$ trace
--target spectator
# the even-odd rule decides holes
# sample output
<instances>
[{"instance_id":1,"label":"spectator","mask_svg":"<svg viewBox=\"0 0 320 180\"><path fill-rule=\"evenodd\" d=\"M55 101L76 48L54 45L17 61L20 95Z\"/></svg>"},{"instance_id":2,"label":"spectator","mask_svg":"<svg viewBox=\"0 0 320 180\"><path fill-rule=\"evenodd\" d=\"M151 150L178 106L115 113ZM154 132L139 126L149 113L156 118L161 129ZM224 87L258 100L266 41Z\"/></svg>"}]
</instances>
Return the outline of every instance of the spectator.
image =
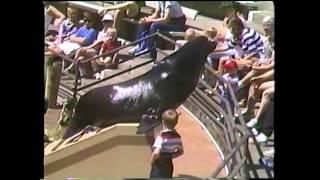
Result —
<instances>
[{"instance_id":1,"label":"spectator","mask_svg":"<svg viewBox=\"0 0 320 180\"><path fill-rule=\"evenodd\" d=\"M54 20L54 24L53 26L58 28L64 19L66 18L65 15L55 8L54 6L50 5L48 1L44 1L43 3L44 3L45 23L45 34L47 34L49 29L49 26L53 18L56 20Z\"/></svg>"},{"instance_id":2,"label":"spectator","mask_svg":"<svg viewBox=\"0 0 320 180\"><path fill-rule=\"evenodd\" d=\"M267 37L265 42L264 43L264 52L258 62L255 62L252 67L252 69L239 83L239 88L241 88L248 84L250 81L250 79L254 77L262 74L272 69L273 69L274 65L274 18L270 17L271 16L266 16L263 20L263 26L265 33Z\"/></svg>"},{"instance_id":3,"label":"spectator","mask_svg":"<svg viewBox=\"0 0 320 180\"><path fill-rule=\"evenodd\" d=\"M208 61L212 66L216 66L218 60L225 56L243 56L243 51L248 51L248 44L241 45L238 41L238 46L234 46L236 45L231 41L239 40L239 37L243 37L241 43L252 43L252 41L246 41L252 39L257 40L257 43L253 44L261 46L263 42L258 39L260 35L252 29L246 27L245 22L239 12L241 11L238 6L243 6L238 3L234 5L230 5L226 6L226 17L223 24L222 28L220 28L216 39L218 43L217 47L208 57ZM234 32L231 32L231 28L232 28ZM249 49L254 51L256 49ZM238 66L242 68L242 65ZM254 47L249 47L252 48Z\"/></svg>"},{"instance_id":4,"label":"spectator","mask_svg":"<svg viewBox=\"0 0 320 180\"><path fill-rule=\"evenodd\" d=\"M244 17L244 6L242 5L238 2L233 2L223 6L222 7L222 8L225 14L225 17L223 21L223 26L226 27L227 27L229 22L231 18L236 16L237 17L241 19L242 22L246 27L247 23Z\"/></svg>"},{"instance_id":5,"label":"spectator","mask_svg":"<svg viewBox=\"0 0 320 180\"><path fill-rule=\"evenodd\" d=\"M160 31L185 31L185 25L186 19L185 15L184 15L180 5L177 1L155 1L157 2L157 6L154 14L150 16L140 19L139 23L141 24L140 27L139 34L144 31L144 30L149 29L148 33L149 35L153 34L159 30ZM141 47L137 46L129 51L130 54L138 54L150 51L154 46L154 39L149 39L147 40L146 41L146 47Z\"/></svg>"},{"instance_id":6,"label":"spectator","mask_svg":"<svg viewBox=\"0 0 320 180\"><path fill-rule=\"evenodd\" d=\"M78 10L74 8L68 7L67 10L68 19L64 20L60 26L57 38L55 42L55 44L59 44L63 43L64 39L69 37L77 32L79 25L77 21L78 17Z\"/></svg>"},{"instance_id":7,"label":"spectator","mask_svg":"<svg viewBox=\"0 0 320 180\"><path fill-rule=\"evenodd\" d=\"M150 178L172 178L174 168L173 164L172 159L182 155L184 151L182 142L181 137L178 132L174 129L178 121L178 113L174 110L167 110L162 114L163 122L163 129L158 136L157 136L153 145L153 150L151 158L152 170L151 168Z\"/></svg>"},{"instance_id":8,"label":"spectator","mask_svg":"<svg viewBox=\"0 0 320 180\"><path fill-rule=\"evenodd\" d=\"M139 12L139 8L138 4L134 1L118 1L121 2L113 6L107 7L106 7L98 11L98 14L102 16L103 15L111 11L113 11L114 16L113 27L114 28L119 28L119 23L123 17L127 16L129 18L134 18Z\"/></svg>"},{"instance_id":9,"label":"spectator","mask_svg":"<svg viewBox=\"0 0 320 180\"><path fill-rule=\"evenodd\" d=\"M238 76L238 69L237 64L235 61L229 60L227 61L225 61L223 65L224 67L224 72L222 76L225 80L229 82L234 92L236 93L238 86L239 77ZM232 111L234 111L235 106L233 103L233 101L229 92L227 86L228 85L223 82L221 82L219 86L217 83L217 88L218 88L221 95L229 101L231 108ZM222 101L222 107L225 107L225 105Z\"/></svg>"},{"instance_id":10,"label":"spectator","mask_svg":"<svg viewBox=\"0 0 320 180\"><path fill-rule=\"evenodd\" d=\"M262 40L261 35L251 28L244 27L244 26L240 19L236 17L232 17L234 18L231 18L229 23L229 27L233 36L233 40L229 42L228 43L228 47L229 49L234 48L237 52L236 58L230 58L232 59L237 62L239 68L242 69L250 69L254 62L258 59L263 56L264 45ZM223 69L222 63L223 65L224 61L231 59L229 58L231 57L223 57L221 58L220 58L218 70L221 74L223 72L222 67Z\"/></svg>"},{"instance_id":11,"label":"spectator","mask_svg":"<svg viewBox=\"0 0 320 180\"><path fill-rule=\"evenodd\" d=\"M101 21L102 21L103 25L103 29L98 33L97 38L94 42L94 43L89 46L83 47L78 50L77 50L75 59L79 60L86 59L96 56L98 53L104 40L107 36L107 32L110 27L112 27L113 21L113 15L108 13L104 15ZM69 71L73 70L73 64L71 64L67 69L66 67L65 71ZM86 67L82 67L83 71L84 69Z\"/></svg>"},{"instance_id":12,"label":"spectator","mask_svg":"<svg viewBox=\"0 0 320 180\"><path fill-rule=\"evenodd\" d=\"M105 54L105 53L113 50L117 48L121 47L121 42L117 40L117 32L115 28L108 28L107 35L107 36L104 40L99 51L99 55ZM109 68L115 69L119 68L118 67L119 60L117 56L118 54L117 52L108 55L104 57L100 57L99 59L91 61L94 72L106 66ZM96 79L102 79L103 77L103 73L100 74L98 73L95 74Z\"/></svg>"},{"instance_id":13,"label":"spectator","mask_svg":"<svg viewBox=\"0 0 320 180\"><path fill-rule=\"evenodd\" d=\"M49 46L48 49L51 52L47 52L46 55L51 55L58 54L62 53L68 56L73 56L77 50L83 46L87 46L93 43L97 35L97 31L94 28L95 18L91 13L85 12L84 14L84 18L85 24L80 28L78 30L74 35L72 35L65 41L61 44L59 44L56 46Z\"/></svg>"}]
</instances>

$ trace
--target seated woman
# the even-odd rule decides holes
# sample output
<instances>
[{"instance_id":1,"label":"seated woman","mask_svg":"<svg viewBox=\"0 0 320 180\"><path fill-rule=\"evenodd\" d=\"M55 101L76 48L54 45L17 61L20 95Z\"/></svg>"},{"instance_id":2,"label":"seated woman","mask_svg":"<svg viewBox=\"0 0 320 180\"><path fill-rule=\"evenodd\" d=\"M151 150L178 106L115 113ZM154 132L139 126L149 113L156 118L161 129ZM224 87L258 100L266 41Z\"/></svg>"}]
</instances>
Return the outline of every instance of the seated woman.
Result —
<instances>
[{"instance_id":1,"label":"seated woman","mask_svg":"<svg viewBox=\"0 0 320 180\"><path fill-rule=\"evenodd\" d=\"M78 10L74 8L68 7L67 10L67 14L68 18L61 23L58 34L56 39L55 44L60 44L64 42L64 40L77 32L79 25L78 21L77 23L78 17Z\"/></svg>"},{"instance_id":2,"label":"seated woman","mask_svg":"<svg viewBox=\"0 0 320 180\"><path fill-rule=\"evenodd\" d=\"M52 20L53 18L54 20L53 28L56 29L58 29L60 25L65 18L65 15L53 6L47 1L43 1L44 5L45 19L45 31L46 37L48 34L48 39L50 35L49 34L50 27L49 27Z\"/></svg>"},{"instance_id":3,"label":"seated woman","mask_svg":"<svg viewBox=\"0 0 320 180\"><path fill-rule=\"evenodd\" d=\"M88 12L84 12L84 19L85 23L82 27L78 29L76 33L72 35L63 42L62 44L54 45L51 44L47 49L46 55L50 55L63 54L69 56L73 56L77 50L83 46L91 45L96 38L97 34L97 32L94 27L95 19L94 15Z\"/></svg>"},{"instance_id":4,"label":"seated woman","mask_svg":"<svg viewBox=\"0 0 320 180\"><path fill-rule=\"evenodd\" d=\"M153 34L159 30L160 31L185 31L185 26L186 18L179 3L176 1L155 1L157 2L157 6L154 14L150 16L142 18L139 22L140 26L139 33L140 35L143 31L147 30L149 35ZM146 47L141 47L138 45L134 48L129 51L129 53L134 55L149 51L154 47L154 38L153 38L146 40Z\"/></svg>"}]
</instances>

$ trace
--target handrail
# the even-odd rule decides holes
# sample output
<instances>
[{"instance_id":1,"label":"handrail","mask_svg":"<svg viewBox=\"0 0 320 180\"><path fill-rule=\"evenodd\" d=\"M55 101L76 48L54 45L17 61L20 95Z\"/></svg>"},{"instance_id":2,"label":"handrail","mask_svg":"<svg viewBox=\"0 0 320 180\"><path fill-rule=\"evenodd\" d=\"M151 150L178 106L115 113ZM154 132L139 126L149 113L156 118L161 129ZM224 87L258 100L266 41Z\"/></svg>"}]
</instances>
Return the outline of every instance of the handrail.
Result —
<instances>
[{"instance_id":1,"label":"handrail","mask_svg":"<svg viewBox=\"0 0 320 180\"><path fill-rule=\"evenodd\" d=\"M249 138L249 136L251 135L247 134L243 136L238 144L232 149L230 153L217 168L214 172L212 176L215 177L216 177L223 168L227 163L234 155L239 149L242 145L246 143L248 138Z\"/></svg>"},{"instance_id":2,"label":"handrail","mask_svg":"<svg viewBox=\"0 0 320 180\"><path fill-rule=\"evenodd\" d=\"M150 59L152 60L147 61L136 66L132 67L129 68L119 72L107 77L108 78L105 78L101 80L99 80L90 84L83 86L77 89L78 91L88 88L92 86L100 83L104 81L108 80L117 76L125 73L138 68L150 63L151 62L155 61L153 60L155 59Z\"/></svg>"},{"instance_id":3,"label":"handrail","mask_svg":"<svg viewBox=\"0 0 320 180\"><path fill-rule=\"evenodd\" d=\"M143 41L151 38L158 35L156 34L158 33L154 33L154 34L148 36L135 41L128 44L115 49L107 52L103 54L90 58L86 59L81 61L81 63L85 63L101 57L103 57L107 55L111 54L115 52L117 52L128 47L136 44Z\"/></svg>"}]
</instances>

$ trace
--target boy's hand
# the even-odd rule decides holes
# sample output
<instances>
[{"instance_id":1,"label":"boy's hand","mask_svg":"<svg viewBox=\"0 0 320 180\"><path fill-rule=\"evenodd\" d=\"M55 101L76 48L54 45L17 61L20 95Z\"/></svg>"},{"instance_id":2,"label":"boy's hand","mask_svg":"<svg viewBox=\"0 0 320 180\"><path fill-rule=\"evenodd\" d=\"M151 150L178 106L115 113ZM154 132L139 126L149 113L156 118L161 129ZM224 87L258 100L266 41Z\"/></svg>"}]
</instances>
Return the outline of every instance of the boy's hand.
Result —
<instances>
[{"instance_id":1,"label":"boy's hand","mask_svg":"<svg viewBox=\"0 0 320 180\"><path fill-rule=\"evenodd\" d=\"M252 84L256 84L257 85L262 83L264 79L258 76L256 77L254 77L250 79L250 80Z\"/></svg>"},{"instance_id":2,"label":"boy's hand","mask_svg":"<svg viewBox=\"0 0 320 180\"><path fill-rule=\"evenodd\" d=\"M152 165L155 161L155 160L159 158L160 154L160 148L156 148L153 152L151 156L151 163Z\"/></svg>"}]
</instances>

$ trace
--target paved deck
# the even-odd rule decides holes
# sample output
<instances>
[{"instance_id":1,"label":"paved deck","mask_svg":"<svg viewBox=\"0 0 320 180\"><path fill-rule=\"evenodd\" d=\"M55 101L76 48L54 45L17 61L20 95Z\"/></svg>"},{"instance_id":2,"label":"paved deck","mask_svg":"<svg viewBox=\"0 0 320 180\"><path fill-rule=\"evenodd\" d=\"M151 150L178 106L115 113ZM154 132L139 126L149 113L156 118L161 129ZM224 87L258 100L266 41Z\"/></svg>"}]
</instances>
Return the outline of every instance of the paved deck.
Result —
<instances>
[{"instance_id":1,"label":"paved deck","mask_svg":"<svg viewBox=\"0 0 320 180\"><path fill-rule=\"evenodd\" d=\"M197 121L192 118L190 114L189 114L181 108L178 108L178 111L182 113L180 117L179 122L177 126L177 130L181 134L183 141L185 151L184 155L174 160L174 165L175 167L174 172L174 176L179 177L194 177L201 178L210 177L214 170L215 170L222 160L217 149L213 143ZM45 117L45 127L49 129L51 128L55 128L58 120L59 116L61 110L57 110L49 109ZM225 171L222 171L220 175L225 175Z\"/></svg>"}]
</instances>

